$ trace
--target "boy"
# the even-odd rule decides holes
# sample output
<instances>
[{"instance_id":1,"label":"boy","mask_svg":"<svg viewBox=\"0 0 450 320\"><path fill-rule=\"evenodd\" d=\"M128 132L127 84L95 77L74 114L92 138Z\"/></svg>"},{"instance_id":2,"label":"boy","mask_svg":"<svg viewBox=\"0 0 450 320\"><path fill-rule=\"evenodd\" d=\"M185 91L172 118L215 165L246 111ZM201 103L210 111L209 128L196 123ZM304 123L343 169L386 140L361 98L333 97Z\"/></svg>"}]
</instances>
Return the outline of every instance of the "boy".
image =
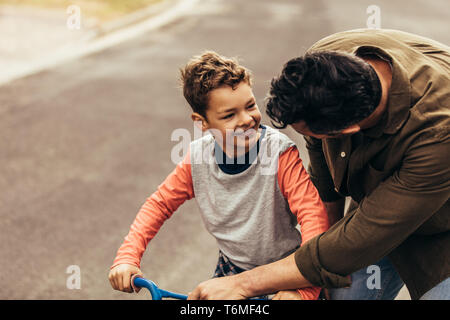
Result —
<instances>
[{"instance_id":1,"label":"boy","mask_svg":"<svg viewBox=\"0 0 450 320\"><path fill-rule=\"evenodd\" d=\"M133 291L130 282L132 274L142 274L139 268L141 258L149 241L154 237L162 225L183 202L195 197L207 230L216 238L219 248L219 260L214 277L230 275L281 259L294 252L303 243L328 229L328 219L324 205L304 168L295 144L286 136L269 127L260 125L261 115L252 91L250 72L235 61L221 56L213 52L206 52L202 55L194 58L180 71L184 95L193 110L192 118L203 130L213 133L191 142L188 154L145 203L137 215L125 240L119 250L110 272L109 279L114 289L129 292ZM273 299L317 299L321 288L304 288L297 290L278 292ZM300 223L301 237L295 226Z\"/></svg>"}]
</instances>

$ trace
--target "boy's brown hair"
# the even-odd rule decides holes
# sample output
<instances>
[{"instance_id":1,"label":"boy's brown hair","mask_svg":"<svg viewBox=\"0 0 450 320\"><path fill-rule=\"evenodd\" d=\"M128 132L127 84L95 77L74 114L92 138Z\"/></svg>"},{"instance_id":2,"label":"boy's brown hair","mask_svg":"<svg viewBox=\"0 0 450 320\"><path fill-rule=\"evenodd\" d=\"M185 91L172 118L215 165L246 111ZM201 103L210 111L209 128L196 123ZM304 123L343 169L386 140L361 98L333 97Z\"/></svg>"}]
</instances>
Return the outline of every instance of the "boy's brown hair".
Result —
<instances>
[{"instance_id":1,"label":"boy's brown hair","mask_svg":"<svg viewBox=\"0 0 450 320\"><path fill-rule=\"evenodd\" d=\"M180 69L181 74L180 78L184 96L193 110L206 118L206 112L208 105L209 93L213 90L226 85L230 86L234 89L237 85L243 81L251 85L251 72L247 69L239 64L236 59L224 57L212 51L207 51L200 55L193 57L184 68Z\"/></svg>"}]
</instances>

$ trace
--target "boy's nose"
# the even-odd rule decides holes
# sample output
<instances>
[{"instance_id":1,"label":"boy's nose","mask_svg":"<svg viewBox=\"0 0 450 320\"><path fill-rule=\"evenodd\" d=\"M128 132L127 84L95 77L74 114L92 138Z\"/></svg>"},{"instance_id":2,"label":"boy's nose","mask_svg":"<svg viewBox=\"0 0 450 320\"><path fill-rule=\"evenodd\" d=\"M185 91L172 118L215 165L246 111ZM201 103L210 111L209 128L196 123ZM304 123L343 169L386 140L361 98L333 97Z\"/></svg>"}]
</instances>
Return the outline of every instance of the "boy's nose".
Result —
<instances>
[{"instance_id":1,"label":"boy's nose","mask_svg":"<svg viewBox=\"0 0 450 320\"><path fill-rule=\"evenodd\" d=\"M238 127L240 128L247 129L251 126L253 122L253 118L247 113L244 113L239 119Z\"/></svg>"}]
</instances>

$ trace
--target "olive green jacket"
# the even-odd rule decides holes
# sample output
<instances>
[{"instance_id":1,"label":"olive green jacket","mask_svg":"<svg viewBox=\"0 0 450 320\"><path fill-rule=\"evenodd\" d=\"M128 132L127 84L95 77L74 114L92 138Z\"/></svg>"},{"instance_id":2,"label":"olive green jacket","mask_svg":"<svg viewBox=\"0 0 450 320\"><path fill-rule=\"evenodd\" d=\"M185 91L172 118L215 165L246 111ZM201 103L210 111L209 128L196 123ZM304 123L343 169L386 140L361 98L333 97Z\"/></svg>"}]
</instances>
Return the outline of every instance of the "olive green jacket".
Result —
<instances>
[{"instance_id":1,"label":"olive green jacket","mask_svg":"<svg viewBox=\"0 0 450 320\"><path fill-rule=\"evenodd\" d=\"M449 47L429 39L394 30L363 30L344 31L318 41L309 51L342 51L360 56L374 55L390 61L393 75L385 117L376 126L356 135L322 140L305 137L310 157L309 173L323 201L330 202L349 195L353 200L353 208L337 223L326 232L306 243L296 252L295 258L299 270L312 284L324 287L341 287L349 284L348 275L379 260L386 255L391 259L410 292L412 299L417 299L434 286L450 276L450 55Z\"/></svg>"}]
</instances>

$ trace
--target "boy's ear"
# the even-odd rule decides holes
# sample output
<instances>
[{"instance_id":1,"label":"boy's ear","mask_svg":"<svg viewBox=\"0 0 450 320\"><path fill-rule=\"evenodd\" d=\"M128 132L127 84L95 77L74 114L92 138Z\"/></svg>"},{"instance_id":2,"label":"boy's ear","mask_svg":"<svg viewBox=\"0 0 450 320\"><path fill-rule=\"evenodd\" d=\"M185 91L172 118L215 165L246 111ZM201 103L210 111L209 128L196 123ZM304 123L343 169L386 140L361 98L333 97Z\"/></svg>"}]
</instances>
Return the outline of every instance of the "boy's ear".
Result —
<instances>
[{"instance_id":1,"label":"boy's ear","mask_svg":"<svg viewBox=\"0 0 450 320\"><path fill-rule=\"evenodd\" d=\"M194 122L195 126L196 125L202 126L200 127L199 128L203 131L205 131L209 129L209 126L206 120L203 116L198 113L194 112L195 113L192 113L191 117Z\"/></svg>"}]
</instances>

